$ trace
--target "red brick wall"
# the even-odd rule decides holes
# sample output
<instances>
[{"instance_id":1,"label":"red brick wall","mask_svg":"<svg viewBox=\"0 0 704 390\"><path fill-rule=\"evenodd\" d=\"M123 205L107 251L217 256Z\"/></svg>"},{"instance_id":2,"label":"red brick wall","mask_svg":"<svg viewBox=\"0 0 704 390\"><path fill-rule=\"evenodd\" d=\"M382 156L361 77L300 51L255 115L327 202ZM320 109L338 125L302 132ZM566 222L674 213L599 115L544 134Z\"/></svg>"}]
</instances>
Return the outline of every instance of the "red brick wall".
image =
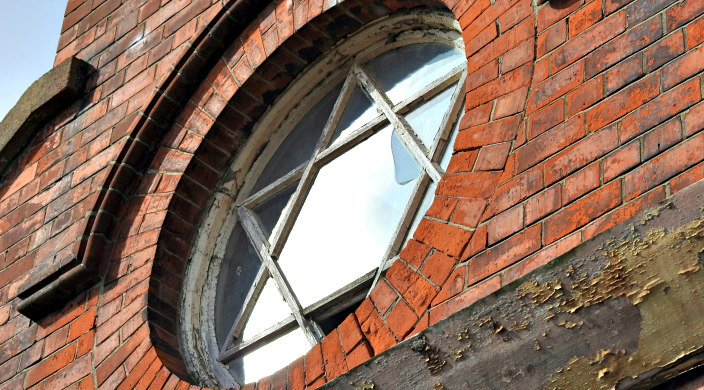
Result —
<instances>
[{"instance_id":1,"label":"red brick wall","mask_svg":"<svg viewBox=\"0 0 704 390\"><path fill-rule=\"evenodd\" d=\"M215 1L70 0L55 63L75 54L95 67L86 96L42 128L25 153L2 178L0 204L0 389L188 388L178 346L178 296L186 260L203 211L231 154L236 152L270 97L280 91L316 54L358 26L376 18L367 1L278 1L270 5ZM704 177L704 81L704 4L699 0L561 0L534 7L531 0L446 0L461 24L468 57L466 110L447 174L439 184L436 199L411 241L368 299L330 336L287 368L257 384L259 389L316 387L511 282L618 223ZM17 313L17 292L35 270L64 255L98 256L104 281L71 301L60 311L35 323ZM94 233L113 244L100 251L75 253L76 238ZM240 20L244 29L220 42L220 26ZM433 4L425 1L385 2L389 9ZM109 216L107 226L94 222L99 211ZM197 68L205 68L208 77L200 77Z\"/></svg>"}]
</instances>

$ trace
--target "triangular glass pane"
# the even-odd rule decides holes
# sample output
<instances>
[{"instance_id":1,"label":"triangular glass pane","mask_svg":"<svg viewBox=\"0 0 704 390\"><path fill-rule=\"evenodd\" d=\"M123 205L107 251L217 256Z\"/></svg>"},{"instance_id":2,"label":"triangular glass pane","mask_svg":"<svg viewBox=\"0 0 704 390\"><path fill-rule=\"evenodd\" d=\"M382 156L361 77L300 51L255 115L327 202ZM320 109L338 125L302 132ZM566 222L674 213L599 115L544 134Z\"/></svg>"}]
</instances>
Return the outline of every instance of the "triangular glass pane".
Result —
<instances>
[{"instance_id":1,"label":"triangular glass pane","mask_svg":"<svg viewBox=\"0 0 704 390\"><path fill-rule=\"evenodd\" d=\"M421 105L405 116L408 122L429 151L442 123L442 119L449 108L451 103L452 95L456 86L453 85L431 99Z\"/></svg>"},{"instance_id":2,"label":"triangular glass pane","mask_svg":"<svg viewBox=\"0 0 704 390\"><path fill-rule=\"evenodd\" d=\"M361 127L376 117L380 114L375 105L357 85L356 85L349 98L334 132L331 141L334 142L339 139L342 140L351 132Z\"/></svg>"},{"instance_id":3,"label":"triangular glass pane","mask_svg":"<svg viewBox=\"0 0 704 390\"><path fill-rule=\"evenodd\" d=\"M233 230L228 241L218 274L218 280L216 289L214 311L216 339L219 345L223 345L227 336L244 304L250 288L254 283L262 265L257 253L251 245L239 222Z\"/></svg>"},{"instance_id":4,"label":"triangular glass pane","mask_svg":"<svg viewBox=\"0 0 704 390\"><path fill-rule=\"evenodd\" d=\"M250 339L254 336L276 324L291 315L290 308L279 292L274 281L269 277L259 297L245 326L242 339L246 341Z\"/></svg>"},{"instance_id":5,"label":"triangular glass pane","mask_svg":"<svg viewBox=\"0 0 704 390\"><path fill-rule=\"evenodd\" d=\"M296 125L279 147L272 158L268 162L252 189L253 194L292 170L310 158L313 153L341 89L341 84L335 87L312 108Z\"/></svg>"},{"instance_id":6,"label":"triangular glass pane","mask_svg":"<svg viewBox=\"0 0 704 390\"><path fill-rule=\"evenodd\" d=\"M297 186L298 182L295 182L262 203L256 206L253 210L257 215L262 223L262 228L267 236L269 236L279 219L284 208L295 191Z\"/></svg>"},{"instance_id":7,"label":"triangular glass pane","mask_svg":"<svg viewBox=\"0 0 704 390\"><path fill-rule=\"evenodd\" d=\"M437 43L424 43L405 46L385 53L369 61L366 65L387 92L387 96L395 104L409 97L451 70L466 61L464 51L454 47Z\"/></svg>"},{"instance_id":8,"label":"triangular glass pane","mask_svg":"<svg viewBox=\"0 0 704 390\"><path fill-rule=\"evenodd\" d=\"M398 184L403 185L408 183L418 177L420 173L420 168L416 161L408 151L403 143L394 131L391 135L391 149L393 157L395 179Z\"/></svg>"},{"instance_id":9,"label":"triangular glass pane","mask_svg":"<svg viewBox=\"0 0 704 390\"><path fill-rule=\"evenodd\" d=\"M444 169L442 170L447 170L449 163L454 151L454 145L459 129L460 119L462 118L463 110L460 110L460 113L457 118L455 122L452 130L444 147L442 154L440 158L440 166ZM464 104L461 106L464 107Z\"/></svg>"}]
</instances>

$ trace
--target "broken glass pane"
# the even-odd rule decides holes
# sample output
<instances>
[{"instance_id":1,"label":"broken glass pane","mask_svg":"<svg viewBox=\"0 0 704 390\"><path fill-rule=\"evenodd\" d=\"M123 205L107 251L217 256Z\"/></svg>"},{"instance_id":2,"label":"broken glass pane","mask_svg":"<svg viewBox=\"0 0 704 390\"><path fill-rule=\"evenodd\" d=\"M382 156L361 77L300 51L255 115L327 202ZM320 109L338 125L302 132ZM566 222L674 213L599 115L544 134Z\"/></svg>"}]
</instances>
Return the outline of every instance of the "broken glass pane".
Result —
<instances>
[{"instance_id":1,"label":"broken glass pane","mask_svg":"<svg viewBox=\"0 0 704 390\"><path fill-rule=\"evenodd\" d=\"M394 105L416 93L457 66L465 62L466 60L464 51L454 47L437 43L426 43L405 46L383 54L369 61L366 65L387 92L387 95Z\"/></svg>"},{"instance_id":2,"label":"broken glass pane","mask_svg":"<svg viewBox=\"0 0 704 390\"><path fill-rule=\"evenodd\" d=\"M283 320L291 314L290 308L281 295L273 279L269 278L266 283L255 305L243 331L243 335L242 340L249 340L254 336Z\"/></svg>"},{"instance_id":3,"label":"broken glass pane","mask_svg":"<svg viewBox=\"0 0 704 390\"><path fill-rule=\"evenodd\" d=\"M453 85L431 99L421 105L405 116L411 126L428 150L431 149L434 140L441 126L443 117L448 110L451 103L452 95L456 86Z\"/></svg>"},{"instance_id":4,"label":"broken glass pane","mask_svg":"<svg viewBox=\"0 0 704 390\"><path fill-rule=\"evenodd\" d=\"M394 164L395 181L399 184L404 185L418 177L420 173L420 168L417 163L395 132L392 132L391 137L391 148Z\"/></svg>"},{"instance_id":5,"label":"broken glass pane","mask_svg":"<svg viewBox=\"0 0 704 390\"><path fill-rule=\"evenodd\" d=\"M388 126L333 161L320 170L281 254L279 263L304 308L337 290L377 267L398 225L415 186L415 179L402 185L396 181L394 159L389 152L392 128Z\"/></svg>"}]
</instances>

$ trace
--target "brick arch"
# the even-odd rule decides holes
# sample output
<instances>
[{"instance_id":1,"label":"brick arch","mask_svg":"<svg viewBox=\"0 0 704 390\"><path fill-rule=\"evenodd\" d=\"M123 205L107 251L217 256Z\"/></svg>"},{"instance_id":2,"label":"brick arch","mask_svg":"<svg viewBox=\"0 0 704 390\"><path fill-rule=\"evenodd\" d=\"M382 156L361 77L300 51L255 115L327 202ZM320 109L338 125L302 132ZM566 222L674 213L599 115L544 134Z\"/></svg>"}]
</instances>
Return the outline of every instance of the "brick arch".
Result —
<instances>
[{"instance_id":1,"label":"brick arch","mask_svg":"<svg viewBox=\"0 0 704 390\"><path fill-rule=\"evenodd\" d=\"M533 9L529 0L498 2L493 6L478 4L454 4L453 10L461 22L469 56L466 111L447 175L439 184L436 199L414 236L385 278L355 312L330 336L285 370L261 381L259 385L285 383L291 378L305 377L305 384L312 386L325 382L437 321L439 317L430 313L431 306L444 308L433 312L445 316L460 309L441 304L452 295L458 268L453 272L454 264L481 249L482 233L477 225L488 218L487 206L497 187L513 176L514 168L507 160L519 130L533 68L534 47ZM215 64L180 113L165 137L141 185L146 199L164 198L162 206L148 211L161 217L149 286L148 315L152 345L146 354L155 354L168 370L182 378L189 379L180 352L177 324L168 318L177 318L180 283L190 246L205 208L231 156L246 139L253 123L275 97L302 68L338 38L350 32L347 27L356 27L382 16L386 11L372 14L358 4L347 1L329 9L318 18L314 3L301 3L308 7L307 20L314 19L297 27L294 8L289 38L284 41L277 25L278 39L285 42L279 48L260 29L267 16L266 9ZM496 37L486 40L486 31L509 13L519 15L512 20L505 20ZM320 31L336 31L337 26L343 29L315 43L300 37L320 36ZM399 3L395 7L425 5L421 2ZM504 55L508 61L499 70L498 59ZM360 25L338 20L352 16ZM497 74L491 78L491 66L495 61Z\"/></svg>"}]
</instances>

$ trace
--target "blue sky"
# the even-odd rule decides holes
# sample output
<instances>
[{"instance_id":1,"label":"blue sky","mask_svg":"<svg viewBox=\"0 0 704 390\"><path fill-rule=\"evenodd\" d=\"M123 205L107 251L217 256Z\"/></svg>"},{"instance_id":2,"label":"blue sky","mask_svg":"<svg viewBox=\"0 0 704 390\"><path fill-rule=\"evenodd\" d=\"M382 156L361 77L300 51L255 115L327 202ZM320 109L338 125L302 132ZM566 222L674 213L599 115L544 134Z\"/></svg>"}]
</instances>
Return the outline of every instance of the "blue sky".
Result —
<instances>
[{"instance_id":1,"label":"blue sky","mask_svg":"<svg viewBox=\"0 0 704 390\"><path fill-rule=\"evenodd\" d=\"M53 65L64 12L67 0L0 0L0 118L4 118L6 114L15 104L23 92L38 78L50 69Z\"/></svg>"}]
</instances>

